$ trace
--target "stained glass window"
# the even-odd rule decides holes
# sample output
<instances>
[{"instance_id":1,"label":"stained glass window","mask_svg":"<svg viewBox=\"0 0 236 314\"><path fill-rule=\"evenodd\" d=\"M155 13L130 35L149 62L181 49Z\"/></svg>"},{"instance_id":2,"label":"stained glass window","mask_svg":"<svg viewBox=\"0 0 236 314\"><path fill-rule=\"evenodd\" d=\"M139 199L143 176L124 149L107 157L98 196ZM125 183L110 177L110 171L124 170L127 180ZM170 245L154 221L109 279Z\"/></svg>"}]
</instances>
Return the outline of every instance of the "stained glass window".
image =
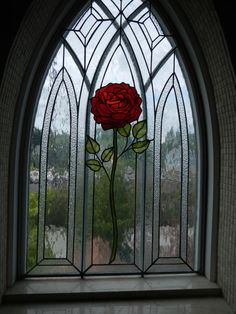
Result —
<instances>
[{"instance_id":1,"label":"stained glass window","mask_svg":"<svg viewBox=\"0 0 236 314\"><path fill-rule=\"evenodd\" d=\"M89 2L70 27L66 28L50 61L39 91L30 145L30 157L28 199L26 276L70 275L141 274L187 272L199 271L199 252L200 216L198 183L199 177L198 138L194 98L189 78L178 47L171 31L165 25L149 1L133 0L94 0Z\"/></svg>"}]
</instances>

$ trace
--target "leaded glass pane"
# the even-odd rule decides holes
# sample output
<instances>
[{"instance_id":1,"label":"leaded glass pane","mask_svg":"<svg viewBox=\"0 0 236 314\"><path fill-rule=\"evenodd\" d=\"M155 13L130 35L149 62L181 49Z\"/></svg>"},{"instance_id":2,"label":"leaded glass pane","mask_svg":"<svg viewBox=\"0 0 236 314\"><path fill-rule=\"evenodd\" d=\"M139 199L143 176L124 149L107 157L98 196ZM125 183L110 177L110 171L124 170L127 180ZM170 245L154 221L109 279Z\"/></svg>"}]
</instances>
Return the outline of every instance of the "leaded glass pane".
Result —
<instances>
[{"instance_id":1,"label":"leaded glass pane","mask_svg":"<svg viewBox=\"0 0 236 314\"><path fill-rule=\"evenodd\" d=\"M138 274L199 271L199 210L198 193L199 169L196 122L191 109L195 106L190 83L179 50L171 33L159 18L149 1L131 0L114 1L110 0L94 1L89 2L73 24L67 27L50 62L38 95L37 109L33 126L30 147L30 157L28 226L26 271L29 276L40 275L73 275Z\"/></svg>"}]
</instances>

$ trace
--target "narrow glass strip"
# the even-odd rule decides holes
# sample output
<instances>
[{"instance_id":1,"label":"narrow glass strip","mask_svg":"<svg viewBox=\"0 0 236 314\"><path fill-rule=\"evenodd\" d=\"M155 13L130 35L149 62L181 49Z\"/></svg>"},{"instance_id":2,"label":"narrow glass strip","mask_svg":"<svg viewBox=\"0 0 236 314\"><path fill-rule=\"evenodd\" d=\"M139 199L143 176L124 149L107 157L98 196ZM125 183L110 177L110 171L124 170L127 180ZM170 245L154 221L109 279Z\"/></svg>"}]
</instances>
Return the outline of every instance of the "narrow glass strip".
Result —
<instances>
[{"instance_id":1,"label":"narrow glass strip","mask_svg":"<svg viewBox=\"0 0 236 314\"><path fill-rule=\"evenodd\" d=\"M159 254L158 250L159 244L160 212L160 193L161 173L160 169L161 165L161 148L162 126L162 120L165 103L171 90L172 86L172 81L173 79L171 75L166 83L164 88L160 96L157 106L156 114L155 119L155 126L154 149L154 177L153 188L154 188L153 225L153 260L157 259Z\"/></svg>"},{"instance_id":2,"label":"narrow glass strip","mask_svg":"<svg viewBox=\"0 0 236 314\"><path fill-rule=\"evenodd\" d=\"M181 194L182 192L181 199L181 247L180 254L185 262L187 258L187 230L188 208L188 187L189 165L189 157L188 136L188 132L187 121L184 103L180 85L178 79L176 75L174 75L174 88L176 99L177 104L179 112L180 126L181 133L182 151L182 189Z\"/></svg>"},{"instance_id":3,"label":"narrow glass strip","mask_svg":"<svg viewBox=\"0 0 236 314\"><path fill-rule=\"evenodd\" d=\"M87 184L87 170L85 164L85 152L86 130L86 118L87 114L88 98L89 100L87 86L83 83L79 101L78 106L78 131L79 129L77 140L77 157L79 162L77 162L76 190L76 205L75 238L74 246L75 248L75 255L74 259L75 265L79 268L84 267L85 257L82 255L85 251L86 240L85 237L86 215L85 208L86 210Z\"/></svg>"},{"instance_id":4,"label":"narrow glass strip","mask_svg":"<svg viewBox=\"0 0 236 314\"><path fill-rule=\"evenodd\" d=\"M59 258L66 258L67 241L68 219L69 190L68 177L69 173L68 160L69 160L70 118L69 99L68 99L64 82L63 80L60 85L54 105L53 111L50 124L50 129L48 141L47 156L47 186L45 212L45 237L44 258L54 257Z\"/></svg>"},{"instance_id":5,"label":"narrow glass strip","mask_svg":"<svg viewBox=\"0 0 236 314\"><path fill-rule=\"evenodd\" d=\"M44 118L42 133L41 147L40 162L40 175L39 198L39 215L38 220L39 218L38 237L38 255L37 259L39 263L43 259L44 245L44 237L45 215L46 188L47 174L47 164L48 142L49 138L50 126L54 106L57 95L63 76L62 69L58 74L54 82L49 96L45 113Z\"/></svg>"},{"instance_id":6,"label":"narrow glass strip","mask_svg":"<svg viewBox=\"0 0 236 314\"><path fill-rule=\"evenodd\" d=\"M136 156L136 160L135 189L136 194L135 197L137 219L136 224L137 233L136 236L136 249L138 253L137 255L136 264L142 269L144 268L145 252L144 242L145 232L145 218L143 209L145 204L144 203L144 198L145 186L144 188L145 180L145 167L144 163L145 161L144 156L139 156L141 157Z\"/></svg>"},{"instance_id":7,"label":"narrow glass strip","mask_svg":"<svg viewBox=\"0 0 236 314\"><path fill-rule=\"evenodd\" d=\"M70 129L71 127L70 134L70 161L69 172L70 170L69 177L69 203L68 224L68 237L67 254L67 258L72 262L73 254L74 240L75 208L75 195L76 173L76 163L77 131L77 104L75 92L73 84L71 79L67 71L65 71L64 76L65 84L67 89L68 97L70 101L70 124L71 122Z\"/></svg>"}]
</instances>

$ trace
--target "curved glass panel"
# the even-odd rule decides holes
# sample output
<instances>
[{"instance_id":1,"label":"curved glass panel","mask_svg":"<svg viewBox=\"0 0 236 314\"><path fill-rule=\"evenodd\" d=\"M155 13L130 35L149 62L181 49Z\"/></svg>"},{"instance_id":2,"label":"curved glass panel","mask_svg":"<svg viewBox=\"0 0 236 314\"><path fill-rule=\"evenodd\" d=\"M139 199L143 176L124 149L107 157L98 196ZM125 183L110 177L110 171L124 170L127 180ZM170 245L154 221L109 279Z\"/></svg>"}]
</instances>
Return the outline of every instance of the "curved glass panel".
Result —
<instances>
[{"instance_id":1,"label":"curved glass panel","mask_svg":"<svg viewBox=\"0 0 236 314\"><path fill-rule=\"evenodd\" d=\"M30 146L30 166L27 253L26 273L30 276L39 275L73 275L140 274L199 271L199 225L200 210L197 206L199 197L197 188L199 179L196 121L192 109L195 105L188 77L177 46L171 32L167 31L149 1L134 0L130 1L94 0L89 2L72 26L66 29L48 67L39 95Z\"/></svg>"}]
</instances>

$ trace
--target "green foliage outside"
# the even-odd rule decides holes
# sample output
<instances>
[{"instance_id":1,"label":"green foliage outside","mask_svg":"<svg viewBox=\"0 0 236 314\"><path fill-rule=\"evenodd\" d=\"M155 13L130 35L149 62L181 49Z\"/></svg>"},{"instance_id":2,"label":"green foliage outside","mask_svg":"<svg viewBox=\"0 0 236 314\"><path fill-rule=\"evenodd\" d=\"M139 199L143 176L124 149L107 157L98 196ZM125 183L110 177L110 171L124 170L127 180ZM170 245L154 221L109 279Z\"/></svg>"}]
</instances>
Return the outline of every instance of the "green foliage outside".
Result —
<instances>
[{"instance_id":1,"label":"green foliage outside","mask_svg":"<svg viewBox=\"0 0 236 314\"><path fill-rule=\"evenodd\" d=\"M31 140L30 153L31 159L30 166L30 170L38 170L39 166L39 156L40 152L41 134L41 130L37 128L34 128L32 133Z\"/></svg>"},{"instance_id":2,"label":"green foliage outside","mask_svg":"<svg viewBox=\"0 0 236 314\"><path fill-rule=\"evenodd\" d=\"M35 265L37 256L36 257L37 247L36 248L37 240L37 230L38 210L38 193L36 192L30 192L29 195L29 205L28 226L28 252L27 265L27 269L30 269Z\"/></svg>"},{"instance_id":3,"label":"green foliage outside","mask_svg":"<svg viewBox=\"0 0 236 314\"><path fill-rule=\"evenodd\" d=\"M54 169L54 171L63 174L65 170L68 170L69 158L69 152L68 154L69 146L69 135L65 132L59 133L51 130L49 138L48 153L48 169ZM31 157L30 170L39 170L39 159L41 139L42 133L40 129L34 127L32 134L31 141L31 145L30 149Z\"/></svg>"},{"instance_id":4,"label":"green foliage outside","mask_svg":"<svg viewBox=\"0 0 236 314\"><path fill-rule=\"evenodd\" d=\"M29 202L28 223L28 243L27 266L27 270L29 270L34 267L37 261L37 250L38 222L38 192L30 192L29 195ZM45 255L48 256L52 256L53 258L53 254L52 249L48 246L45 251Z\"/></svg>"},{"instance_id":5,"label":"green foliage outside","mask_svg":"<svg viewBox=\"0 0 236 314\"><path fill-rule=\"evenodd\" d=\"M128 241L127 236L131 231L131 226L127 227L123 233L120 229L125 225L130 212L133 211L133 217L135 216L135 199L137 196L133 189L131 194L129 190L130 178L127 178L127 169L132 169L133 179L135 178L135 171L129 163L129 159L125 157L131 152L133 160L136 160L137 156L145 152L149 147L151 140L146 138L147 128L147 120L142 120L132 124L129 123L122 127L112 129L112 143L106 143L106 136L103 140L103 136L106 132L100 133L100 139L87 136L85 148L87 153L91 156L86 161L86 166L95 173L95 174L103 169L106 182L99 182L96 186L102 185L103 190L101 194L106 193L105 195L106 199L101 203L101 198L100 193L94 203L95 207L100 209L108 206L110 214L109 222L109 237L107 240L111 248L109 264L122 254L126 261L129 257L118 252L121 246ZM120 214L125 208L125 216L119 219ZM107 144L101 151L101 144ZM125 192L129 193L127 200L125 197ZM109 182L109 188L103 189ZM132 250L133 244L130 243L130 251ZM121 176L117 174L120 167ZM132 221L134 226L135 222L134 217ZM95 215L97 215L98 210L95 210ZM99 173L100 181L102 175ZM133 229L132 234L136 233ZM120 163L122 159L124 163ZM110 225L110 220L113 224ZM108 212L106 208L105 213Z\"/></svg>"},{"instance_id":6,"label":"green foliage outside","mask_svg":"<svg viewBox=\"0 0 236 314\"><path fill-rule=\"evenodd\" d=\"M115 182L115 198L117 210L118 239L118 258L124 262L132 262L132 257L133 249L125 244L130 238L134 231L135 200L134 187L134 180L125 181L125 173L128 167L126 157L119 160L120 164L117 170ZM95 181L95 189L94 212L94 237L98 237L106 241L111 245L112 233L112 229L111 212L109 200L109 182L105 175L101 174L99 177L97 174ZM129 166L130 171L134 170ZM130 152L134 156L134 153Z\"/></svg>"},{"instance_id":7,"label":"green foliage outside","mask_svg":"<svg viewBox=\"0 0 236 314\"><path fill-rule=\"evenodd\" d=\"M54 169L54 171L59 173L63 175L64 171L68 171L69 159L69 147L70 139L69 134L68 134L64 132L59 133L55 131L51 131L50 134L49 140L48 155L48 169Z\"/></svg>"},{"instance_id":8,"label":"green foliage outside","mask_svg":"<svg viewBox=\"0 0 236 314\"><path fill-rule=\"evenodd\" d=\"M164 173L166 171L165 175L162 179L161 190L161 200L160 213L161 225L177 226L180 222L181 210L181 165L174 170L169 172L166 170L168 162L167 157L171 151L176 150L176 153L179 154L179 162L181 159L181 136L179 131L174 131L172 127L167 133L164 141L161 146L161 168ZM188 222L189 226L193 226L194 222L195 208L196 186L196 169L194 164L193 170L190 163L189 175L188 196ZM189 135L189 155L192 156L189 160L193 162L195 161L190 159L196 159L196 143L194 134L190 133Z\"/></svg>"},{"instance_id":9,"label":"green foliage outside","mask_svg":"<svg viewBox=\"0 0 236 314\"><path fill-rule=\"evenodd\" d=\"M57 227L66 227L67 225L68 202L68 192L67 188L49 186L47 190L46 207L46 225L48 226L53 225Z\"/></svg>"},{"instance_id":10,"label":"green foliage outside","mask_svg":"<svg viewBox=\"0 0 236 314\"><path fill-rule=\"evenodd\" d=\"M131 237L134 231L135 207L135 176L135 152L129 151L120 158L115 180L115 198L117 206L117 217L119 234L118 241L118 256L124 262L132 262L131 258L133 254L132 249L127 243L128 240L132 244ZM112 236L112 225L109 201L108 196L109 182L103 170L94 174L95 181L94 194L94 217L92 214L92 191L89 195L88 206L89 210L88 219L94 219L94 223L93 238L98 237L105 241L109 242ZM67 185L55 186L49 184L47 190L47 197L46 206L47 210L46 219L46 225L54 225L58 227L65 227L67 224L68 202L68 190ZM69 138L67 133L53 133L50 135L49 160L48 169L53 168L61 174L68 169L68 160ZM28 235L28 249L27 268L29 269L36 264L37 241L38 207L38 192L30 191L29 196ZM161 212L163 224L176 225L179 220L180 190L178 183L176 183L176 188L167 188L166 191L162 191L162 203ZM162 143L161 152L162 167L165 167L166 159L169 152L174 148L178 148L180 144L180 134L172 129L166 135L165 141ZM38 169L39 161L39 148L41 133L38 129L34 129L31 145L31 165L30 169ZM189 224L193 226L194 220L194 216L196 187L195 178L196 174L190 171L189 182ZM97 135L97 139L101 145L101 150L111 146L111 133L98 130ZM190 151L194 157L196 153L195 135L194 134L189 134L189 143ZM118 140L118 146L121 147L125 144L126 139L119 135ZM105 160L109 166L111 152L107 151L106 157L104 154ZM46 256L54 256L49 246ZM128 180L126 176L127 172L130 172L131 176Z\"/></svg>"}]
</instances>

